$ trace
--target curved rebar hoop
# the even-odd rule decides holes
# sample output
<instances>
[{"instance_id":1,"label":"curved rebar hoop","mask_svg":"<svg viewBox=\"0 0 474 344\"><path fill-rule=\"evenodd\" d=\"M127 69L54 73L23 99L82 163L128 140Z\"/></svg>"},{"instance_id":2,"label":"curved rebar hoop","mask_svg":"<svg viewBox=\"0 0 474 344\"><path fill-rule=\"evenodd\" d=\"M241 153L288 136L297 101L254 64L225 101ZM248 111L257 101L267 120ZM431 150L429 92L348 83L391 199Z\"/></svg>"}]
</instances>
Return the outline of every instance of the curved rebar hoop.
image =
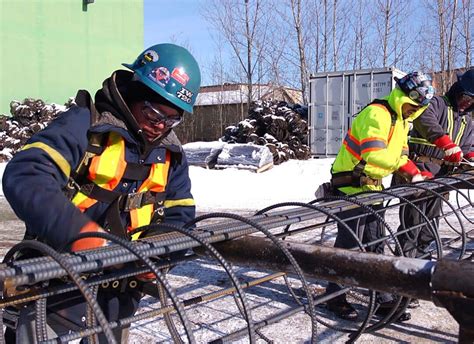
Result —
<instances>
[{"instance_id":1,"label":"curved rebar hoop","mask_svg":"<svg viewBox=\"0 0 474 344\"><path fill-rule=\"evenodd\" d=\"M325 229L326 229L327 224L324 224L321 229L321 242L322 242ZM283 229L283 233L287 233L291 232L289 230L291 226L292 225L288 225ZM263 215L262 210L266 210L264 209L258 211L253 215L255 216L259 215ZM309 204L313 204L321 199L316 199L307 203ZM324 222L325 223L327 223L329 219L329 217L328 216ZM283 236L281 239L281 240L285 240L287 236ZM283 203L277 203L280 204L285 204ZM270 207L272 207L271 205Z\"/></svg>"},{"instance_id":2,"label":"curved rebar hoop","mask_svg":"<svg viewBox=\"0 0 474 344\"><path fill-rule=\"evenodd\" d=\"M337 223L342 225L348 232L353 238L356 242L359 248L363 251L365 251L364 245L360 240L358 235L341 219L324 208L322 208L313 204L304 203L296 202L284 202L269 206L263 209L258 211L255 215L261 215L271 210L281 207L292 206L296 206L305 207L314 210L318 211L324 214L329 218L334 219Z\"/></svg>"},{"instance_id":3,"label":"curved rebar hoop","mask_svg":"<svg viewBox=\"0 0 474 344\"><path fill-rule=\"evenodd\" d=\"M160 271L150 259L139 252L130 242L109 233L103 232L89 232L80 234L70 243L81 239L93 237L102 238L119 245L129 251L139 259L143 261L148 268L155 274L157 282L158 283L162 284L169 296L175 308L183 326L186 334L190 343L195 343L193 332L190 329L189 321L185 314L184 307L177 297L173 290Z\"/></svg>"},{"instance_id":4,"label":"curved rebar hoop","mask_svg":"<svg viewBox=\"0 0 474 344\"><path fill-rule=\"evenodd\" d=\"M369 289L370 295L367 314L365 319L358 331L356 331L350 335L351 340L349 342L355 341L364 331L371 332L376 325L385 324L378 327L382 327L389 323L392 316L395 311L402 300L402 297L397 297L397 301L395 304L392 312L390 312L381 319L375 324L369 327L367 327L369 323L373 316L375 307L376 297L375 299L376 292ZM371 207L366 205L360 201L356 198L349 196L330 196L323 198L325 199L336 200L340 199L360 206L369 211L373 215L377 218L378 222L383 224L386 227L395 243L396 248L399 253L398 255L396 250L395 252L392 250L390 251L396 255L404 256L404 253L396 236L386 221ZM360 195L361 193L357 194Z\"/></svg>"},{"instance_id":5,"label":"curved rebar hoop","mask_svg":"<svg viewBox=\"0 0 474 344\"><path fill-rule=\"evenodd\" d=\"M235 214L223 213L215 213L211 214L207 214L197 217L193 220L187 223L186 226L191 226L206 219L218 217L229 218L245 223L255 228L259 231L263 233L282 251L289 261L302 283L302 286L307 296L308 304L308 308L307 312L310 317L312 326L311 337L314 344L317 340L317 320L312 296L307 284L307 282L301 269L295 259L286 247L282 245L280 241L270 232L262 226L257 223L256 222Z\"/></svg>"},{"instance_id":6,"label":"curved rebar hoop","mask_svg":"<svg viewBox=\"0 0 474 344\"><path fill-rule=\"evenodd\" d=\"M96 320L93 312L90 306L88 304L86 314L86 325L91 328L96 326ZM98 335L97 334L93 334L88 337L88 341L92 344L99 343ZM99 287L98 285L93 285L95 286L90 286L94 298L97 299L97 298Z\"/></svg>"},{"instance_id":7,"label":"curved rebar hoop","mask_svg":"<svg viewBox=\"0 0 474 344\"><path fill-rule=\"evenodd\" d=\"M377 213L373 208L367 205L355 198L348 196L329 196L324 198L330 200L342 200L358 205L366 210L377 219L377 222L381 223L385 227L389 233L391 238L395 242L396 250L397 248L403 257L403 253L400 244L396 236L391 228L384 218ZM394 252L390 247L391 252L397 255L395 250Z\"/></svg>"},{"instance_id":8,"label":"curved rebar hoop","mask_svg":"<svg viewBox=\"0 0 474 344\"><path fill-rule=\"evenodd\" d=\"M172 318L170 312L165 312L163 315L164 320L167 327L170 333L172 339L174 343L181 343L183 342L180 337L178 330L177 330ZM166 290L163 286L162 284L157 284L158 294L159 299L162 306L162 307L166 307L168 303L167 302L167 295Z\"/></svg>"},{"instance_id":9,"label":"curved rebar hoop","mask_svg":"<svg viewBox=\"0 0 474 344\"><path fill-rule=\"evenodd\" d=\"M366 330L368 325L374 314L375 309L376 293L372 291L371 291L368 304L369 306L367 311L367 315L365 318L358 331L354 331L354 332L349 334L349 340L345 343L354 343Z\"/></svg>"},{"instance_id":10,"label":"curved rebar hoop","mask_svg":"<svg viewBox=\"0 0 474 344\"><path fill-rule=\"evenodd\" d=\"M456 201L458 208L455 213L460 212L463 216L468 222L473 223L464 213L460 204L459 199L459 195L463 196L463 197L468 203L472 208L473 206L470 200L471 199L460 190L449 184L435 180L426 180L425 182L433 183L442 185L450 189L456 193ZM441 206L441 211L442 217L444 222L460 236L462 244L461 251L462 252L458 258L459 260L463 258L465 251L467 243L467 233L463 229L463 225L461 225L461 233L458 232L455 227L451 224L446 215L442 207ZM447 176L443 176L443 178L448 178L455 179L459 180L459 178L454 178L448 175ZM458 217L459 222L460 221Z\"/></svg>"},{"instance_id":11,"label":"curved rebar hoop","mask_svg":"<svg viewBox=\"0 0 474 344\"><path fill-rule=\"evenodd\" d=\"M38 299L35 303L35 323L36 337L38 342L42 342L48 340L47 334L47 330L46 307L46 299Z\"/></svg>"},{"instance_id":12,"label":"curved rebar hoop","mask_svg":"<svg viewBox=\"0 0 474 344\"><path fill-rule=\"evenodd\" d=\"M466 174L464 175L474 176L474 168L470 168L472 169L464 170L459 170L455 172L458 174Z\"/></svg>"},{"instance_id":13,"label":"curved rebar hoop","mask_svg":"<svg viewBox=\"0 0 474 344\"><path fill-rule=\"evenodd\" d=\"M459 210L465 219L472 224L474 224L474 220L469 219L464 213L460 204L459 197L459 195L463 196L471 207L474 207L474 205L470 199L469 190L467 195L463 192L461 192L461 189L456 188L452 185L435 180L426 180L429 182L434 182L439 184L444 185L456 191L456 199ZM447 176L443 176L443 178L457 180L465 183L469 185L474 189L474 184L469 181L461 179L461 178L450 175L445 175ZM450 227L454 229L451 225L447 220L448 219L444 218L445 221Z\"/></svg>"},{"instance_id":14,"label":"curved rebar hoop","mask_svg":"<svg viewBox=\"0 0 474 344\"><path fill-rule=\"evenodd\" d=\"M389 190L401 187L412 187L415 185L409 184L400 184L384 190L370 191L366 191L358 194L358 195L379 193L388 195L398 199L404 202L412 207L422 216L426 223L431 233L435 239L437 250L437 258L441 260L442 254L441 243L438 232L437 232L436 228L432 225L431 221L424 213L416 204L405 197L398 195L395 193L388 191ZM406 230L405 224L403 224L403 228Z\"/></svg>"},{"instance_id":15,"label":"curved rebar hoop","mask_svg":"<svg viewBox=\"0 0 474 344\"><path fill-rule=\"evenodd\" d=\"M376 190L372 191L365 191L357 194L357 195L370 194L378 194L376 193L386 194L395 198L397 198L401 201L405 202L414 208L424 219L432 234L435 239L438 259L442 256L441 244L439 236L437 232L426 215L413 202L404 197L391 192L386 190ZM409 299L403 297L397 296L397 299L391 311L386 314L382 319L375 324L367 328L366 332L372 332L384 327L394 321L398 319L405 310L409 302ZM411 184L395 185L393 188L406 187L411 187L415 186ZM402 226L406 229L404 225ZM402 304L404 306L399 306Z\"/></svg>"},{"instance_id":16,"label":"curved rebar hoop","mask_svg":"<svg viewBox=\"0 0 474 344\"><path fill-rule=\"evenodd\" d=\"M389 189L394 189L402 187L409 187L423 190L428 192L434 195L439 198L449 206L453 211L453 212L457 218L461 228L461 233L460 233L456 231L456 233L460 235L461 237L462 244L461 251L459 258L460 260L464 255L466 247L466 236L464 226L460 217L453 205L447 200L439 193L426 187L419 185L421 183L413 183L415 184L411 184L397 185L392 187ZM441 246L441 243L439 239L439 235L437 236Z\"/></svg>"},{"instance_id":17,"label":"curved rebar hoop","mask_svg":"<svg viewBox=\"0 0 474 344\"><path fill-rule=\"evenodd\" d=\"M63 256L49 246L41 242L34 240L24 240L11 248L4 257L3 263L7 262L11 262L16 252L26 248L33 249L42 253L50 257L55 261L65 270L67 274L76 285L84 297L86 301L91 307L102 329L107 340L111 344L117 344L109 323L108 322L97 301L93 296L89 288L79 275Z\"/></svg>"},{"instance_id":18,"label":"curved rebar hoop","mask_svg":"<svg viewBox=\"0 0 474 344\"><path fill-rule=\"evenodd\" d=\"M455 177L454 179L460 180L460 181L464 182L470 186L471 188L468 189L468 194L469 198L471 198L470 196L471 192L474 188L474 183L470 181ZM456 174L472 176L474 175L474 170L472 171L457 171ZM472 220L466 216L463 214L465 217L471 224L474 223L474 219ZM453 176L449 176L452 178L453 178Z\"/></svg>"},{"instance_id":19,"label":"curved rebar hoop","mask_svg":"<svg viewBox=\"0 0 474 344\"><path fill-rule=\"evenodd\" d=\"M269 206L263 209L258 211L255 215L261 215L267 212L281 207L290 206L296 206L305 207L310 209L315 210L324 214L329 218L335 219L336 223L341 224L344 228L352 237L358 245L360 250L364 252L365 248L358 236L344 221L334 214L331 213L325 208L311 204L296 202L283 202L285 203L280 203ZM316 318L316 321L329 328L339 331L351 333L360 331L360 328L357 330L348 329L341 327L333 325L319 318ZM373 295L376 293L372 291ZM359 232L359 229L356 230Z\"/></svg>"},{"instance_id":20,"label":"curved rebar hoop","mask_svg":"<svg viewBox=\"0 0 474 344\"><path fill-rule=\"evenodd\" d=\"M470 199L460 190L449 184L445 183L435 180L427 180L424 182L431 183L432 183L444 186L448 188L452 191L456 192L456 197L458 200L458 196L461 195L466 199L471 206L472 208L472 204L470 203ZM441 213L443 217L444 222L460 236L464 234L458 232L454 226L448 221L447 217L444 212L442 206L441 209ZM466 217L460 208L459 201L457 201L458 208L457 211L459 211L465 217ZM448 178L448 176L444 176L443 178Z\"/></svg>"},{"instance_id":21,"label":"curved rebar hoop","mask_svg":"<svg viewBox=\"0 0 474 344\"><path fill-rule=\"evenodd\" d=\"M163 224L155 225L159 228L166 228L175 230L182 234L186 235L199 243L207 249L211 254L222 266L226 272L229 276L239 296L242 303L242 307L244 316L248 326L249 340L252 344L255 342L255 332L253 320L251 316L250 308L247 301L246 294L241 287L239 280L235 274L232 267L227 262L221 254L209 243L207 239L200 237L192 231L186 228L193 225L195 223L188 223L181 228L170 224Z\"/></svg>"}]
</instances>

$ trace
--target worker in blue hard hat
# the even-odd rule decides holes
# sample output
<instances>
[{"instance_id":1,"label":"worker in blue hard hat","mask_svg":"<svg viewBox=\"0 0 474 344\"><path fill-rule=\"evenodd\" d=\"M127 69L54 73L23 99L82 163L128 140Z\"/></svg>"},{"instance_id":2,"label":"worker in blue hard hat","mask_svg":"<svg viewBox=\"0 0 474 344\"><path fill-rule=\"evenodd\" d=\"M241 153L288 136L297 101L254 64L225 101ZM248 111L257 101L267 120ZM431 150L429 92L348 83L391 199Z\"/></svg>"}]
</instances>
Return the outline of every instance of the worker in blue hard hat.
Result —
<instances>
[{"instance_id":1,"label":"worker in blue hard hat","mask_svg":"<svg viewBox=\"0 0 474 344\"><path fill-rule=\"evenodd\" d=\"M3 191L13 210L26 224L26 239L37 239L56 249L64 248L73 252L106 246L106 240L97 238L85 238L74 242L79 233L106 231L132 241L144 234L139 230L144 226L161 222L181 226L195 217L195 206L191 191L187 160L180 143L173 130L182 120L185 112L191 113L200 87L201 77L199 67L195 59L185 48L172 44L157 44L143 51L132 64L124 64L130 71L118 70L105 80L93 98L87 91L79 90L75 100L76 104L63 113L46 128L32 137L7 165L3 177ZM115 290L100 288L98 300L110 322L135 313L141 293L128 287L132 284L125 278ZM55 316L48 319L48 323L58 335L70 330L65 322L83 328L86 310L83 298L73 294L48 301L49 313ZM32 323L24 322L16 329L16 342L33 342L35 337L31 338ZM119 343L126 341L127 327L113 331ZM140 281L154 278L154 274L137 276ZM7 338L15 337L15 332L8 329ZM31 319L20 315L20 319Z\"/></svg>"}]
</instances>

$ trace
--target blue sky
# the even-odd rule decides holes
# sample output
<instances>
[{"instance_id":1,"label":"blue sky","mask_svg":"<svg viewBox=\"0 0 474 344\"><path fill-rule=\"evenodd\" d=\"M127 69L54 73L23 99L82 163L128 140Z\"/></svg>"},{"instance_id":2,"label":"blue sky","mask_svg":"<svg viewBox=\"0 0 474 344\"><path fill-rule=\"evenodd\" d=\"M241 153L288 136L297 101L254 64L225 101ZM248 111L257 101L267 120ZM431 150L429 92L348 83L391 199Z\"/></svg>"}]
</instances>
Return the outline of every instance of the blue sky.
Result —
<instances>
[{"instance_id":1,"label":"blue sky","mask_svg":"<svg viewBox=\"0 0 474 344\"><path fill-rule=\"evenodd\" d=\"M184 46L189 49L198 61L201 66L209 65L213 55L213 41L210 33L208 24L200 13L203 0L144 0L144 46L145 48L154 44L170 42ZM203 78L203 85L208 84L204 70L202 70Z\"/></svg>"}]
</instances>

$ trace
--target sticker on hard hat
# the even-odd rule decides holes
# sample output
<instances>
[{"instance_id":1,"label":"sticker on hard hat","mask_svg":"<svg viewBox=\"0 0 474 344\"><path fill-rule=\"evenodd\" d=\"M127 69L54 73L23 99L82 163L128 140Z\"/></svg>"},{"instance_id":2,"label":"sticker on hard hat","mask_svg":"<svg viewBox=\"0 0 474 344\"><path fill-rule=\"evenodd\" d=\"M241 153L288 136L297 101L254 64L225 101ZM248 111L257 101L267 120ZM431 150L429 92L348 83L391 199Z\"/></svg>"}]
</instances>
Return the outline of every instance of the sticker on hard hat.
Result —
<instances>
[{"instance_id":1,"label":"sticker on hard hat","mask_svg":"<svg viewBox=\"0 0 474 344\"><path fill-rule=\"evenodd\" d=\"M177 97L186 103L190 104L193 96L193 93L185 88L183 86L180 90L176 93Z\"/></svg>"},{"instance_id":2,"label":"sticker on hard hat","mask_svg":"<svg viewBox=\"0 0 474 344\"><path fill-rule=\"evenodd\" d=\"M168 82L169 82L170 78L170 74L169 70L165 67L159 67L154 69L153 69L148 76L149 78L159 84L160 86L165 87Z\"/></svg>"},{"instance_id":3,"label":"sticker on hard hat","mask_svg":"<svg viewBox=\"0 0 474 344\"><path fill-rule=\"evenodd\" d=\"M148 50L143 54L142 61L143 64L150 62L154 62L158 61L159 57L158 53L156 51L152 50Z\"/></svg>"},{"instance_id":4,"label":"sticker on hard hat","mask_svg":"<svg viewBox=\"0 0 474 344\"><path fill-rule=\"evenodd\" d=\"M185 86L189 80L189 76L180 68L174 68L171 74L172 77L176 80L183 86Z\"/></svg>"}]
</instances>

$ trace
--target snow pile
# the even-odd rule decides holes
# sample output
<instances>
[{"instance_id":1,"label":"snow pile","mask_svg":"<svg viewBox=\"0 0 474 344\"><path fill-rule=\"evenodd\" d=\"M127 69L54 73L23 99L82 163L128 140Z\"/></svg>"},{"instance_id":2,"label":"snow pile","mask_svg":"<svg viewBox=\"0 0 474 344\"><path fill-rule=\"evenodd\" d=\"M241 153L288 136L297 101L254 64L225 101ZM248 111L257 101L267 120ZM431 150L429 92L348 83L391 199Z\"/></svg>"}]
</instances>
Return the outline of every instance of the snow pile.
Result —
<instances>
[{"instance_id":1,"label":"snow pile","mask_svg":"<svg viewBox=\"0 0 474 344\"><path fill-rule=\"evenodd\" d=\"M63 106L55 104L47 104L40 99L25 98L23 102L15 101L11 101L10 106L11 116L5 115L0 115L0 162L10 160L13 156L26 142L32 135L43 129L60 113L66 110L69 104Z\"/></svg>"}]
</instances>

